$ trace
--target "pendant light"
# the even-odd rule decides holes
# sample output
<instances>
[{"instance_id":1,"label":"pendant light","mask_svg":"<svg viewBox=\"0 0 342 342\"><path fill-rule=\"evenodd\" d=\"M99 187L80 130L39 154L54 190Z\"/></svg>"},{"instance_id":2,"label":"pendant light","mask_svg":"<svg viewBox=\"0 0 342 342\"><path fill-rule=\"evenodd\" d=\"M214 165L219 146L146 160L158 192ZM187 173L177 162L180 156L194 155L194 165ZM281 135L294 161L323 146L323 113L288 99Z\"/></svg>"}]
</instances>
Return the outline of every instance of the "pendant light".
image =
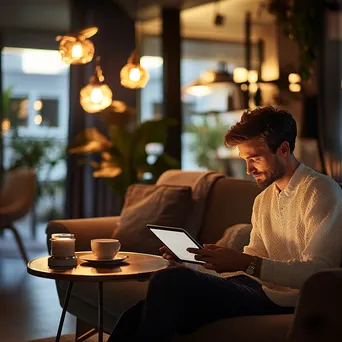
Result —
<instances>
[{"instance_id":1,"label":"pendant light","mask_svg":"<svg viewBox=\"0 0 342 342\"><path fill-rule=\"evenodd\" d=\"M55 40L60 42L59 47L59 52L61 56L63 62L67 64L85 64L90 62L93 58L95 51L94 45L88 38L94 36L98 31L98 27L90 27L80 31L76 33L72 33L64 36L57 36Z\"/></svg>"},{"instance_id":2,"label":"pendant light","mask_svg":"<svg viewBox=\"0 0 342 342\"><path fill-rule=\"evenodd\" d=\"M121 69L120 74L121 84L125 87L131 89L139 89L145 87L149 79L149 73L140 63L140 45L142 38L141 22L138 20L136 20L135 30L136 34L136 47L133 51L128 59L127 64ZM137 2L136 15L137 18L138 7L139 7Z\"/></svg>"},{"instance_id":3,"label":"pendant light","mask_svg":"<svg viewBox=\"0 0 342 342\"><path fill-rule=\"evenodd\" d=\"M101 111L111 105L112 101L112 92L108 86L104 82L104 77L99 63L100 61L99 55L96 59L96 66L94 75L90 79L90 83L81 90L80 95L80 102L82 107L86 112L91 113L96 113Z\"/></svg>"},{"instance_id":4,"label":"pendant light","mask_svg":"<svg viewBox=\"0 0 342 342\"><path fill-rule=\"evenodd\" d=\"M222 88L222 87L226 88L234 85L233 76L228 72L227 68L227 64L224 62L219 62L218 69L216 70L208 70L203 73L199 78L195 80L186 88L186 92L191 95L198 96L204 96L210 94L214 88Z\"/></svg>"},{"instance_id":5,"label":"pendant light","mask_svg":"<svg viewBox=\"0 0 342 342\"><path fill-rule=\"evenodd\" d=\"M121 83L124 87L132 89L137 89L145 87L149 79L149 74L147 70L140 65L137 55L135 50L134 50L128 60L126 65L121 69L120 75Z\"/></svg>"}]
</instances>

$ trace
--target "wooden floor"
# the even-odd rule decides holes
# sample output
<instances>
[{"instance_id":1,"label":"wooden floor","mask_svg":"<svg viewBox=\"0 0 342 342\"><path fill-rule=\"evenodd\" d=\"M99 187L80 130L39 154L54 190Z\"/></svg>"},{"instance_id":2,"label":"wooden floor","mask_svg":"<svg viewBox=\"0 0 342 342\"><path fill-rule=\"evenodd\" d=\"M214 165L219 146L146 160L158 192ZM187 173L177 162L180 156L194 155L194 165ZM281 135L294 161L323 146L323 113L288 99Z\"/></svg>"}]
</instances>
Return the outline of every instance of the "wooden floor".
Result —
<instances>
[{"instance_id":1,"label":"wooden floor","mask_svg":"<svg viewBox=\"0 0 342 342\"><path fill-rule=\"evenodd\" d=\"M26 272L26 265L17 252L16 247L10 234L6 234L0 238L0 342L26 342L32 340L56 335L61 311L57 295L55 284L53 280L34 277ZM47 255L45 240L45 225L41 225L37 233L37 237L34 241L23 233L24 243L29 248L28 253L30 259L44 255ZM75 331L75 318L67 314L63 330L63 334L72 333Z\"/></svg>"}]
</instances>

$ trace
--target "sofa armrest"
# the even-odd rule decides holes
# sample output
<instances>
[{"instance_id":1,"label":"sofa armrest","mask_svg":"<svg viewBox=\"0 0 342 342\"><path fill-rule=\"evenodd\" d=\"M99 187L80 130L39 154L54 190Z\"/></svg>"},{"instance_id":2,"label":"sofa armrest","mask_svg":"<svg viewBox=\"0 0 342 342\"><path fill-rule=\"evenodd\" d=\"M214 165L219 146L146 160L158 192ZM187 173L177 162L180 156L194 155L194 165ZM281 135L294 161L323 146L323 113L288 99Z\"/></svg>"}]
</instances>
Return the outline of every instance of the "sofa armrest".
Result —
<instances>
[{"instance_id":1,"label":"sofa armrest","mask_svg":"<svg viewBox=\"0 0 342 342\"><path fill-rule=\"evenodd\" d=\"M340 341L341 337L341 332L340 328L342 320L342 268L317 273L310 277L305 283L301 291L293 323L286 341L293 342L303 342Z\"/></svg>"},{"instance_id":2,"label":"sofa armrest","mask_svg":"<svg viewBox=\"0 0 342 342\"><path fill-rule=\"evenodd\" d=\"M112 217L90 218L81 219L61 220L49 221L46 231L47 237L47 245L50 252L50 240L51 234L56 233L70 233L74 234L76 239L75 246L76 251L89 250L91 249L90 244L90 239L103 238L111 238L113 232L117 224L119 224L120 216L116 216Z\"/></svg>"}]
</instances>

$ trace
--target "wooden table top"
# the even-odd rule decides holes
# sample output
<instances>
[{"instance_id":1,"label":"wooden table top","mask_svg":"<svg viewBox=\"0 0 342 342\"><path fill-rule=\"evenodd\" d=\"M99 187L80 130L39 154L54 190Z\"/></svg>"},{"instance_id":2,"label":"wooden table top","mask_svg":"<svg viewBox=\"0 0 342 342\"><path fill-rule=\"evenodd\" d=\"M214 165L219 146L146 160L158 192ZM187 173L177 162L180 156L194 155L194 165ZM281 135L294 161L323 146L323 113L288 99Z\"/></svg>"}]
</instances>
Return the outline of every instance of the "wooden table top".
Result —
<instances>
[{"instance_id":1,"label":"wooden table top","mask_svg":"<svg viewBox=\"0 0 342 342\"><path fill-rule=\"evenodd\" d=\"M157 271L168 267L168 262L159 256L139 253L125 252L123 251L118 253L118 256L128 255L128 258L124 262L116 266L104 265L98 265L95 267L77 257L77 267L70 269L52 269L48 267L48 260L49 256L44 256L33 260L28 263L27 268L28 273L32 275L44 278L59 280L76 281L83 281L94 282L115 280L134 279L144 278ZM92 252L90 250L85 252L75 252L78 257Z\"/></svg>"}]
</instances>

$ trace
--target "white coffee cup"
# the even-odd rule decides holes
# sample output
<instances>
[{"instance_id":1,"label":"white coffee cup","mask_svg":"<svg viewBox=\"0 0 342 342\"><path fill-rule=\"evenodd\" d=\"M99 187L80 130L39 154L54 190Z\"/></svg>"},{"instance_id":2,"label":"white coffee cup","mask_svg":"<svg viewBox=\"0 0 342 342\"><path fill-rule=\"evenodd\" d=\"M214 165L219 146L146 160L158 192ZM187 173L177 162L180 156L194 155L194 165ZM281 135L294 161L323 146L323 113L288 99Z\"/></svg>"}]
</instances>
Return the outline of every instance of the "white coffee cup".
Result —
<instances>
[{"instance_id":1,"label":"white coffee cup","mask_svg":"<svg viewBox=\"0 0 342 342\"><path fill-rule=\"evenodd\" d=\"M115 256L119 251L121 247L119 240L115 239L92 239L91 242L91 249L93 253L97 258L98 259L113 259Z\"/></svg>"}]
</instances>

